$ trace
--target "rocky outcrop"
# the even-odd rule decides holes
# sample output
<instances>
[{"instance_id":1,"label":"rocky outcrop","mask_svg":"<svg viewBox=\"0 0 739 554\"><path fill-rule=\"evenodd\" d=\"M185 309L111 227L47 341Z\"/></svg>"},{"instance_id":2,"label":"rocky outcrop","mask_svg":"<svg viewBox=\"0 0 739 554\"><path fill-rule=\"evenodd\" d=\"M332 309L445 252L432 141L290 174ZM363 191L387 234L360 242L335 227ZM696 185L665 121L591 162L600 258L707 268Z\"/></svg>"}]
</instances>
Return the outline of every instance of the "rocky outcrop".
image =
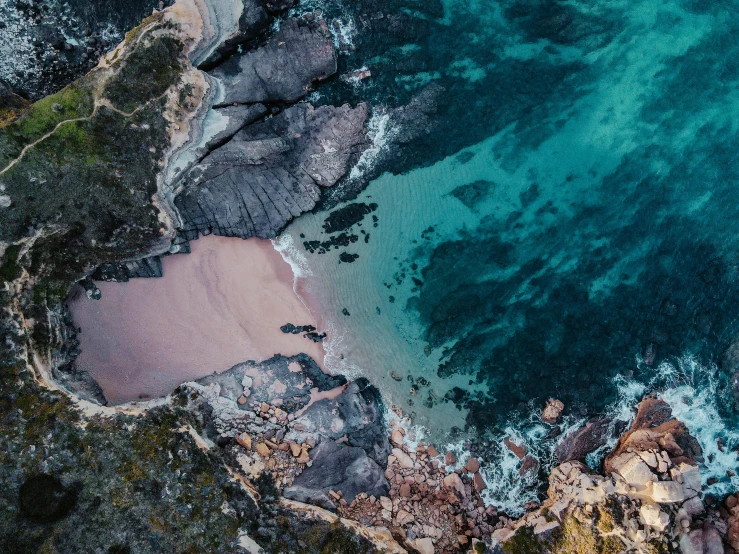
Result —
<instances>
[{"instance_id":1,"label":"rocky outcrop","mask_svg":"<svg viewBox=\"0 0 739 554\"><path fill-rule=\"evenodd\" d=\"M654 397L647 397L641 402L634 422L630 430L620 437L615 450L606 458L605 469L609 472L614 471L614 463L626 453L654 450L665 450L671 458L690 462L702 461L702 453L700 445L695 438L691 436L686 426L673 417L669 405L661 399Z\"/></svg>"},{"instance_id":2,"label":"rocky outcrop","mask_svg":"<svg viewBox=\"0 0 739 554\"><path fill-rule=\"evenodd\" d=\"M550 474L547 498L539 508L517 521L506 524L492 534L492 545L512 552L526 544L527 552L636 552L643 553L680 551L686 554L709 553L721 554L725 553L724 543L730 541L733 512L727 506L736 506L736 500L727 499L723 513L706 507L701 497L703 487L701 473L696 461L702 454L697 442L688 432L684 425L673 418L668 404L655 397L647 397L641 403L633 425L619 440L617 447L606 459L605 475L597 475L579 461L568 461L555 468Z\"/></svg>"},{"instance_id":3,"label":"rocky outcrop","mask_svg":"<svg viewBox=\"0 0 739 554\"><path fill-rule=\"evenodd\" d=\"M335 509L338 497L332 498L331 492L342 491L343 497L351 501L357 493L385 494L389 488L384 472L389 450L387 434L383 421L384 408L378 391L364 380L348 384L343 377L324 374L311 358L304 354L289 358L277 356L260 364L249 362L237 365L227 371L201 379L195 383L183 385L179 392L202 417L210 439L227 449L227 457L251 479L268 472L286 497Z\"/></svg>"},{"instance_id":4,"label":"rocky outcrop","mask_svg":"<svg viewBox=\"0 0 739 554\"><path fill-rule=\"evenodd\" d=\"M224 84L224 96L220 101L220 105L264 103L291 103L301 98L308 92L314 81L325 79L336 72L337 66L336 55L326 23L322 20L311 20L292 18L282 23L279 32L263 46L240 56L234 57L212 71L211 75Z\"/></svg>"},{"instance_id":5,"label":"rocky outcrop","mask_svg":"<svg viewBox=\"0 0 739 554\"><path fill-rule=\"evenodd\" d=\"M211 32L214 36L205 44L193 59L194 65L205 68L211 67L235 51L239 45L257 39L268 29L269 19L263 0L211 0L208 4L209 12L212 17Z\"/></svg>"},{"instance_id":6,"label":"rocky outcrop","mask_svg":"<svg viewBox=\"0 0 739 554\"><path fill-rule=\"evenodd\" d=\"M331 491L342 491L342 497L350 502L361 492L379 497L387 493L389 486L383 470L375 461L369 458L361 448L344 446L330 440L321 443L311 452L312 464L296 477L291 486L284 489L283 494L286 498L315 504L322 507L335 508L339 496L330 497Z\"/></svg>"},{"instance_id":7,"label":"rocky outcrop","mask_svg":"<svg viewBox=\"0 0 739 554\"><path fill-rule=\"evenodd\" d=\"M104 281L126 282L132 278L149 278L162 276L162 264L160 255L122 263L105 263L100 265L91 276L93 280Z\"/></svg>"},{"instance_id":8,"label":"rocky outcrop","mask_svg":"<svg viewBox=\"0 0 739 554\"><path fill-rule=\"evenodd\" d=\"M308 104L298 104L269 119L249 126L240 131L225 145L212 152L190 170L184 180L181 192L175 200L183 221L183 230L188 237L198 233L247 238L251 236L266 238L274 237L291 219L313 208L320 195L320 187L331 187L345 174L350 158L366 143L364 127L369 109L363 103L355 108L347 106L314 108Z\"/></svg>"},{"instance_id":9,"label":"rocky outcrop","mask_svg":"<svg viewBox=\"0 0 739 554\"><path fill-rule=\"evenodd\" d=\"M555 450L555 457L559 463L575 460L584 461L586 456L590 453L605 445L610 437L609 428L611 420L607 418L592 418L586 422L583 426L572 431L559 442Z\"/></svg>"}]
</instances>

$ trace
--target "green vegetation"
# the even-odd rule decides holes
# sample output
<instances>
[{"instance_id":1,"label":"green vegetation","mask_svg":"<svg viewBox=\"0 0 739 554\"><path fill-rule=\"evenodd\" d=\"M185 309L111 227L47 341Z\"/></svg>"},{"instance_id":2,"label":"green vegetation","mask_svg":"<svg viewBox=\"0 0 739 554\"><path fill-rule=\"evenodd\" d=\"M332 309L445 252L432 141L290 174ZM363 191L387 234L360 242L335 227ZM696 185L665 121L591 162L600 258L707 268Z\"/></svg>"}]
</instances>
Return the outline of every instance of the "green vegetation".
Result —
<instances>
[{"instance_id":1,"label":"green vegetation","mask_svg":"<svg viewBox=\"0 0 739 554\"><path fill-rule=\"evenodd\" d=\"M518 529L514 535L503 545L502 549L504 554L540 554L543 550L543 546L534 535L532 529L528 527L523 527Z\"/></svg>"},{"instance_id":2,"label":"green vegetation","mask_svg":"<svg viewBox=\"0 0 739 554\"><path fill-rule=\"evenodd\" d=\"M131 112L140 106L162 95L171 85L175 84L183 69L182 56L183 44L171 36L163 35L151 39L147 38L141 42L147 42L145 47L139 47L126 58L118 74L113 77L106 87L105 95L115 107L127 113Z\"/></svg>"},{"instance_id":3,"label":"green vegetation","mask_svg":"<svg viewBox=\"0 0 739 554\"><path fill-rule=\"evenodd\" d=\"M90 116L93 110L93 93L86 77L58 92L35 103L26 110L20 118L8 125L0 128L0 169L4 167L19 155L25 145L33 142L53 130L57 125L63 121Z\"/></svg>"},{"instance_id":4,"label":"green vegetation","mask_svg":"<svg viewBox=\"0 0 739 554\"><path fill-rule=\"evenodd\" d=\"M10 282L20 276L22 270L17 260L21 249L20 245L9 245L2 257L0 257L0 281L6 281Z\"/></svg>"}]
</instances>

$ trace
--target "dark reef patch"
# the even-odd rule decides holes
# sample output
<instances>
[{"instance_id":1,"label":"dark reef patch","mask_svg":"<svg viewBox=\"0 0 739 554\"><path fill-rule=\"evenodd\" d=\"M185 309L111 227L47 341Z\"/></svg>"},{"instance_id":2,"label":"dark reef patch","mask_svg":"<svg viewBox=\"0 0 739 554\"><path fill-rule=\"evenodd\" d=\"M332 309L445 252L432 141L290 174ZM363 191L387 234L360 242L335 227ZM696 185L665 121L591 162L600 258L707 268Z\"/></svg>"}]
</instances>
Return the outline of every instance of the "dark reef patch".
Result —
<instances>
[{"instance_id":1,"label":"dark reef patch","mask_svg":"<svg viewBox=\"0 0 739 554\"><path fill-rule=\"evenodd\" d=\"M378 206L376 203L351 203L331 212L328 217L324 220L323 227L325 233L330 234L346 230L359 223L364 219L364 216L374 212Z\"/></svg>"},{"instance_id":2,"label":"dark reef patch","mask_svg":"<svg viewBox=\"0 0 739 554\"><path fill-rule=\"evenodd\" d=\"M466 206L472 210L479 202L483 201L494 186L493 182L486 180L478 180L469 184L460 186L454 189L451 194Z\"/></svg>"}]
</instances>

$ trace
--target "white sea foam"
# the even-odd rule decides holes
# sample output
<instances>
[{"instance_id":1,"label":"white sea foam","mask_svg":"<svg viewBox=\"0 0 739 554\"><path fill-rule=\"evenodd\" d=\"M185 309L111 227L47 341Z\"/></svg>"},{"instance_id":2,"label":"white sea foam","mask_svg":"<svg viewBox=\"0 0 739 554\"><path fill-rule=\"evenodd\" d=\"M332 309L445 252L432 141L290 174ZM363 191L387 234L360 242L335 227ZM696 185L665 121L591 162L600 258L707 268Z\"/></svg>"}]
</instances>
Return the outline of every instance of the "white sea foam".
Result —
<instances>
[{"instance_id":1,"label":"white sea foam","mask_svg":"<svg viewBox=\"0 0 739 554\"><path fill-rule=\"evenodd\" d=\"M739 473L739 461L736 450L739 445L739 433L734 422L727 422L720 412L718 407L731 401L728 389L718 378L718 372L716 366L700 364L694 357L682 357L676 364L662 364L658 370L671 374L674 385L666 389L660 396L671 406L674 417L685 424L690 432L698 441L703 451L702 474L704 485L711 478L718 479L716 483L707 488L706 491L719 496L735 492L739 487L739 476L728 477L727 472Z\"/></svg>"},{"instance_id":2,"label":"white sea foam","mask_svg":"<svg viewBox=\"0 0 739 554\"><path fill-rule=\"evenodd\" d=\"M357 30L353 18L347 16L343 16L333 20L329 25L329 29L332 35L335 48L341 53L349 53L355 49L354 40L357 34Z\"/></svg>"},{"instance_id":3,"label":"white sea foam","mask_svg":"<svg viewBox=\"0 0 739 554\"><path fill-rule=\"evenodd\" d=\"M694 357L686 356L673 363L662 363L646 384L623 376L616 376L617 399L604 411L604 416L612 419L610 431L617 425L629 425L633 422L638 404L648 391L657 391L672 408L673 416L686 425L703 449L704 459L701 465L704 484L711 478L718 479L705 491L720 496L739 490L739 476L729 477L727 472L739 473L739 462L736 451L739 444L739 431L721 416L719 406L728 401L728 392L717 377L717 369L713 366L700 364ZM537 459L544 474L548 474L557 463L553 453L556 447L569 433L584 423L584 418L565 417L560 426L561 432L556 439L547 438L548 427L540 422L540 407L533 407L523 419L514 415L510 424L493 441L495 446L485 453L487 460L480 471L488 487L482 494L485 502L512 516L522 515L525 503L538 499L539 479L535 472L520 476L521 460L502 443L507 438L527 449L527 455ZM613 450L618 437L614 432L605 445L589 455L586 461L590 467L597 470L607 454ZM455 469L464 465L469 455L462 441L444 446L445 450L453 450L458 460Z\"/></svg>"},{"instance_id":4,"label":"white sea foam","mask_svg":"<svg viewBox=\"0 0 739 554\"><path fill-rule=\"evenodd\" d=\"M293 237L288 232L283 234L271 240L272 244L276 251L280 253L284 261L288 263L291 267L296 280L297 279L307 277L313 275L313 273L306 257L295 245Z\"/></svg>"},{"instance_id":5,"label":"white sea foam","mask_svg":"<svg viewBox=\"0 0 739 554\"><path fill-rule=\"evenodd\" d=\"M363 152L355 165L350 172L349 179L354 181L362 177L374 167L381 155L387 148L389 143L393 136L397 133L397 129L390 122L390 116L382 106L374 109L368 125L368 136L371 142L371 146Z\"/></svg>"}]
</instances>

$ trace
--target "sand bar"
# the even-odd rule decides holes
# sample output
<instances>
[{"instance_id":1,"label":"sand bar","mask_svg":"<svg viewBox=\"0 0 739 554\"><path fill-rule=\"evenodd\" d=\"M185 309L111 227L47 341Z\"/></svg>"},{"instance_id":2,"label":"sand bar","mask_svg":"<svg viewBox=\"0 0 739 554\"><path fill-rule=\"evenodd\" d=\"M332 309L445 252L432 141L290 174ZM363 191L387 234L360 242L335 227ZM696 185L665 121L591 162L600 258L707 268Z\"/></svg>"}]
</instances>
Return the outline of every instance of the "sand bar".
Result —
<instances>
[{"instance_id":1,"label":"sand bar","mask_svg":"<svg viewBox=\"0 0 739 554\"><path fill-rule=\"evenodd\" d=\"M69 304L75 323L82 331L79 336L81 353L77 361L78 368L89 371L101 386L109 402L115 404L167 394L179 384L225 369L245 360L263 361L276 354L291 355L303 352L313 357L323 367L323 347L301 336L281 333L280 326L290 322L298 325L315 324L309 312L294 292L292 270L268 240L231 238L208 236L192 242L192 253L166 257L163 261L163 277L155 279L134 279L126 283L97 282L102 292L101 300L89 300L79 289Z\"/></svg>"}]
</instances>

